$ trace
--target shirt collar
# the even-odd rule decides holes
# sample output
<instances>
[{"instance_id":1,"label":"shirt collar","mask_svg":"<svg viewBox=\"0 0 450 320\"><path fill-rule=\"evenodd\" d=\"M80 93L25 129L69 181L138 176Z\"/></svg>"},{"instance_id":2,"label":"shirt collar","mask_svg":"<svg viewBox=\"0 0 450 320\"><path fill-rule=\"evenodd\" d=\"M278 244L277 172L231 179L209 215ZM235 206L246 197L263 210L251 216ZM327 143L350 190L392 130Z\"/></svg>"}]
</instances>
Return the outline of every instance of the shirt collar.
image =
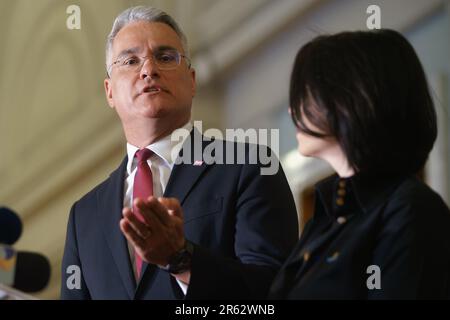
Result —
<instances>
[{"instance_id":1,"label":"shirt collar","mask_svg":"<svg viewBox=\"0 0 450 320\"><path fill-rule=\"evenodd\" d=\"M372 176L361 174L357 174L349 178L342 179L336 174L319 182L316 186L316 201L320 201L329 216L333 216L336 193L336 188L339 180L344 180L349 186L348 190L352 193L351 198L355 205L365 213L369 212L377 206L385 202L393 192L400 184L406 178L405 175L392 176L388 175L382 175Z\"/></svg>"},{"instance_id":2,"label":"shirt collar","mask_svg":"<svg viewBox=\"0 0 450 320\"><path fill-rule=\"evenodd\" d=\"M155 153L161 159L172 169L174 164L174 159L172 159L172 152L178 154L182 147L184 141L172 141L171 136L173 134L169 134L161 139L145 147ZM136 165L134 157L139 148L127 142L127 156L128 154L127 170L128 176L133 171ZM193 126L191 122L189 122L179 129L184 129L191 132Z\"/></svg>"}]
</instances>

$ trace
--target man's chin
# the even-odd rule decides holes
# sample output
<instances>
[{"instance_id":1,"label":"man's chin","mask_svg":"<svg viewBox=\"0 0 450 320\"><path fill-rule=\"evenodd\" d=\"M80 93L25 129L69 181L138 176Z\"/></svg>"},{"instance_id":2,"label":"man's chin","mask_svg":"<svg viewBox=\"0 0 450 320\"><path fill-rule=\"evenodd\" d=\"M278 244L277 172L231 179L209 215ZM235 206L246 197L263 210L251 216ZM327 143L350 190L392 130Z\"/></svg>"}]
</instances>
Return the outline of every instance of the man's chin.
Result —
<instances>
[{"instance_id":1,"label":"man's chin","mask_svg":"<svg viewBox=\"0 0 450 320\"><path fill-rule=\"evenodd\" d=\"M170 108L162 106L163 105L154 104L148 105L150 104L145 104L147 105L142 105L138 107L139 109L139 113L143 116L149 118L161 118L170 114L169 110Z\"/></svg>"}]
</instances>

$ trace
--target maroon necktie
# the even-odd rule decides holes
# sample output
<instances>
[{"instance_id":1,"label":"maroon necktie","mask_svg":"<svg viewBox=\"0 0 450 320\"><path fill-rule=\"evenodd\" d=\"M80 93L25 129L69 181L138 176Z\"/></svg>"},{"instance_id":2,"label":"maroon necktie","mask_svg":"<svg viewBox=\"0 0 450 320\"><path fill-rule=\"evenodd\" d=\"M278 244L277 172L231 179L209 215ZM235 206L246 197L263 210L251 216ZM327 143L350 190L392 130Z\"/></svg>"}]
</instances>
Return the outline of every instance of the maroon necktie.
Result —
<instances>
[{"instance_id":1,"label":"maroon necktie","mask_svg":"<svg viewBox=\"0 0 450 320\"><path fill-rule=\"evenodd\" d=\"M137 171L134 179L133 192L133 199L140 198L146 200L149 196L153 195L153 184L152 173L147 161L151 157L153 153L150 149L141 149L136 152L135 156L138 162L137 167ZM142 259L135 251L135 261L137 274L137 278L139 280L142 266ZM133 200L133 211L137 218L142 222L144 222L144 219L138 208L134 204Z\"/></svg>"}]
</instances>

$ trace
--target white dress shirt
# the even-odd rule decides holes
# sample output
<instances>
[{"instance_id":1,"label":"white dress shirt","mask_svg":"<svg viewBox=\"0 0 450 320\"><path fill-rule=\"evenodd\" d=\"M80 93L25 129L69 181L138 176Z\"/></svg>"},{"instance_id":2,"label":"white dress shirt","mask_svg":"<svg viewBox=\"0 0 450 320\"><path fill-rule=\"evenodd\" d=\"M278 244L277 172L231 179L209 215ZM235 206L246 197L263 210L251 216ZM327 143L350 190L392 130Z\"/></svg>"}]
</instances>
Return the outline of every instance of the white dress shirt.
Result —
<instances>
[{"instance_id":1,"label":"white dress shirt","mask_svg":"<svg viewBox=\"0 0 450 320\"><path fill-rule=\"evenodd\" d=\"M155 153L147 160L152 172L153 182L153 195L156 197L162 197L166 188L174 163L172 159L172 152L176 152L177 155L181 149L182 143L179 141L171 141L171 134L146 147ZM134 178L137 171L137 160L135 157L135 153L140 149L137 147L128 143L127 144L127 151L128 159L124 190L124 207L128 207L132 208ZM135 256L134 249L130 242L128 242L128 248L135 278L137 282L137 276L135 262ZM177 281L185 295L187 291L187 285L177 280ZM189 121L187 124L182 127L190 132L193 126Z\"/></svg>"}]
</instances>

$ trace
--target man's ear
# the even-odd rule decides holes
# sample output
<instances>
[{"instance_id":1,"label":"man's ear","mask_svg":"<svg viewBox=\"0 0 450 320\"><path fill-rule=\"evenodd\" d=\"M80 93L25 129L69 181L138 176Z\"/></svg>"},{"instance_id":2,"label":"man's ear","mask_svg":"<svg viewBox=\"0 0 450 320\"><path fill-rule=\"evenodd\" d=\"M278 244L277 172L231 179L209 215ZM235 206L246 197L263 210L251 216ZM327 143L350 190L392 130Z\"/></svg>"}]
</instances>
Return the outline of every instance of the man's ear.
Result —
<instances>
[{"instance_id":1,"label":"man's ear","mask_svg":"<svg viewBox=\"0 0 450 320\"><path fill-rule=\"evenodd\" d=\"M104 81L104 85L105 93L108 103L111 108L114 108L113 94L112 89L112 85L111 80L110 78L106 78Z\"/></svg>"},{"instance_id":2,"label":"man's ear","mask_svg":"<svg viewBox=\"0 0 450 320\"><path fill-rule=\"evenodd\" d=\"M191 76L191 80L192 84L191 89L192 93L192 97L194 97L196 93L196 73L194 69L192 69L190 70Z\"/></svg>"}]
</instances>

